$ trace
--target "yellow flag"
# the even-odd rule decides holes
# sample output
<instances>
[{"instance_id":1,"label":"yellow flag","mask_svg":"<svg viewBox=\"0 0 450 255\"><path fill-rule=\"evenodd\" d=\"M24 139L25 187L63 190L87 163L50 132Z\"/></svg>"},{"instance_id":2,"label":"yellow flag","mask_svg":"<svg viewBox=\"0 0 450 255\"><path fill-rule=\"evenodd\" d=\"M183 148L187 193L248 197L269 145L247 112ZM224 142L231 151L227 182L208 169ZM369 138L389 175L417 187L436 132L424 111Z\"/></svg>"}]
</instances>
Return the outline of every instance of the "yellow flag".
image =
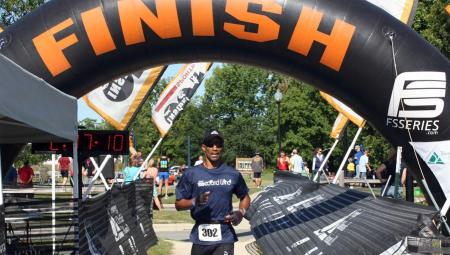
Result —
<instances>
[{"instance_id":1,"label":"yellow flag","mask_svg":"<svg viewBox=\"0 0 450 255\"><path fill-rule=\"evenodd\" d=\"M334 123L330 136L335 139L339 138L341 133L344 129L347 124L349 119L346 117L341 113L339 113Z\"/></svg>"},{"instance_id":2,"label":"yellow flag","mask_svg":"<svg viewBox=\"0 0 450 255\"><path fill-rule=\"evenodd\" d=\"M364 118L363 118L352 110L352 109L340 101L333 97L321 91L320 94L328 103L340 113L341 113L352 122L359 127L363 127L364 126L366 122Z\"/></svg>"}]
</instances>

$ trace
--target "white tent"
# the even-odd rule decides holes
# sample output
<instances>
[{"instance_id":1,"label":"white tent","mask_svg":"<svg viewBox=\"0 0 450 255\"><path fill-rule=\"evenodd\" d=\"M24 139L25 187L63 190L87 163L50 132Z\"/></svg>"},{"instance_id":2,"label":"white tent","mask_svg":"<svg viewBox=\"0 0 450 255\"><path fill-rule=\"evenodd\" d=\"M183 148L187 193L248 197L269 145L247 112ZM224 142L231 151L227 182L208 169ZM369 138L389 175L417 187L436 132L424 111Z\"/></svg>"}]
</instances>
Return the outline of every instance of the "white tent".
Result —
<instances>
[{"instance_id":1,"label":"white tent","mask_svg":"<svg viewBox=\"0 0 450 255\"><path fill-rule=\"evenodd\" d=\"M76 146L77 132L77 99L62 92L53 87L44 81L25 70L4 56L0 54L0 166L4 168L9 165L17 154L18 150L23 144L33 142L66 141L72 141ZM2 193L0 195L0 204L2 204ZM6 161L1 165L2 159ZM1 169L3 173L7 169ZM0 193L1 193L1 182L0 184Z\"/></svg>"}]
</instances>

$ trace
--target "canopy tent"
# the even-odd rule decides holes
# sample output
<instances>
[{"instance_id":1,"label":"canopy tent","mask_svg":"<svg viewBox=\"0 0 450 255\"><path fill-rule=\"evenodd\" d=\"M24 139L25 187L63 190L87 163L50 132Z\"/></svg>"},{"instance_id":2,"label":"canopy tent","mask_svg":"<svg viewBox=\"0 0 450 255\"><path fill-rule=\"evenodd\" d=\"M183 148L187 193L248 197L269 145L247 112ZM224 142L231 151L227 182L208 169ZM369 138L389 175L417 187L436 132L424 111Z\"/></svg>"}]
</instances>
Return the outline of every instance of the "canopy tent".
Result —
<instances>
[{"instance_id":1,"label":"canopy tent","mask_svg":"<svg viewBox=\"0 0 450 255\"><path fill-rule=\"evenodd\" d=\"M10 144L32 142L65 141L74 141L77 136L77 102L76 98L65 94L22 68L4 56L0 54L0 144Z\"/></svg>"},{"instance_id":2,"label":"canopy tent","mask_svg":"<svg viewBox=\"0 0 450 255\"><path fill-rule=\"evenodd\" d=\"M0 131L1 167L2 171L6 171L7 167L11 164L14 158L23 144L31 142L66 141L75 141L77 138L77 102L76 98L63 93L39 78L28 72L4 56L0 54Z\"/></svg>"}]
</instances>

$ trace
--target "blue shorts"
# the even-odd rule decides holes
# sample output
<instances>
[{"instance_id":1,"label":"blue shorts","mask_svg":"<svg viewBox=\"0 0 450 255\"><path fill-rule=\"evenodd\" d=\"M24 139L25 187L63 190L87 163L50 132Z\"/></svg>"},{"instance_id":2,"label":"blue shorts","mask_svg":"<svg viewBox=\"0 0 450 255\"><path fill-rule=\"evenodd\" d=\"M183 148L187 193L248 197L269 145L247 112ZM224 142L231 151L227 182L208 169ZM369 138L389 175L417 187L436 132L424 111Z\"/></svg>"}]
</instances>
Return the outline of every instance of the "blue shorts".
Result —
<instances>
[{"instance_id":1,"label":"blue shorts","mask_svg":"<svg viewBox=\"0 0 450 255\"><path fill-rule=\"evenodd\" d=\"M169 173L167 172L160 172L159 175L159 180L161 181L170 179L169 178Z\"/></svg>"}]
</instances>

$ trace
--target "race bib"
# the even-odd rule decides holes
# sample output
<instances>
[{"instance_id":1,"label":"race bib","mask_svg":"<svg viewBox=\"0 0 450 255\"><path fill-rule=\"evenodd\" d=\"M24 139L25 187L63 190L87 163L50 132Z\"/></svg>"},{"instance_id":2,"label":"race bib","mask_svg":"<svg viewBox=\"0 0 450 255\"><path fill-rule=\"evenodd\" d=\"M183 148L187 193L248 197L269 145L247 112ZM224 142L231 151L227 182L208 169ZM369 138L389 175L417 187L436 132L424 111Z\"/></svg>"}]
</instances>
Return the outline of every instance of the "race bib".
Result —
<instances>
[{"instance_id":1,"label":"race bib","mask_svg":"<svg viewBox=\"0 0 450 255\"><path fill-rule=\"evenodd\" d=\"M202 224L198 226L198 228L199 240L209 242L220 241L222 240L221 229L221 225L219 224Z\"/></svg>"}]
</instances>

